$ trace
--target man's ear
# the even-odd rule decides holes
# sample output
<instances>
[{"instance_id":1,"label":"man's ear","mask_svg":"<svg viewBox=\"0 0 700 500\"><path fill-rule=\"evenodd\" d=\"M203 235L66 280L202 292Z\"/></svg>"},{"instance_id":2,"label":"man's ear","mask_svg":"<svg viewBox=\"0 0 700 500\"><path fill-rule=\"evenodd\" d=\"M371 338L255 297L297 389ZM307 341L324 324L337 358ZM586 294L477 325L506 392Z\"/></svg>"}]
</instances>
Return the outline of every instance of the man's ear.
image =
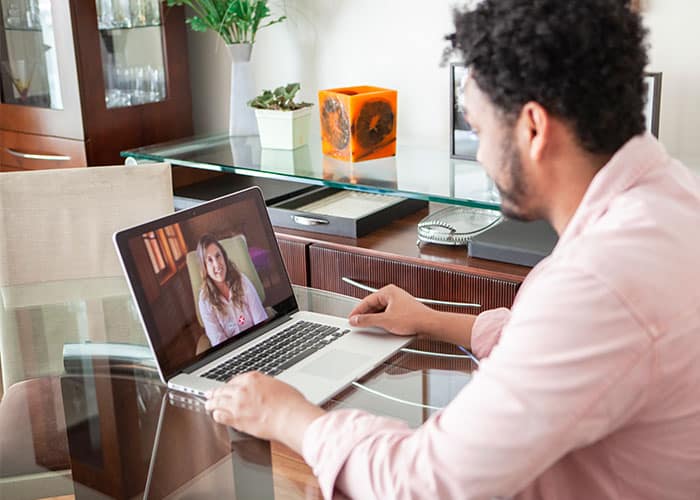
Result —
<instances>
[{"instance_id":1,"label":"man's ear","mask_svg":"<svg viewBox=\"0 0 700 500\"><path fill-rule=\"evenodd\" d=\"M529 158L534 161L541 160L549 138L549 115L546 109L535 101L529 101L523 107L518 122L519 134Z\"/></svg>"}]
</instances>

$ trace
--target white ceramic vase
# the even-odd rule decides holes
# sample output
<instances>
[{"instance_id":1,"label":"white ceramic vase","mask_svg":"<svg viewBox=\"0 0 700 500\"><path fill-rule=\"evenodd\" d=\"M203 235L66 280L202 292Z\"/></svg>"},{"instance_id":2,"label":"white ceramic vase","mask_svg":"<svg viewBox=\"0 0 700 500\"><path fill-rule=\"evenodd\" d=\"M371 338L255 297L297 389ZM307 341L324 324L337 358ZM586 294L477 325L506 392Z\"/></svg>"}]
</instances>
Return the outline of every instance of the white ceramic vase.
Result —
<instances>
[{"instance_id":1,"label":"white ceramic vase","mask_svg":"<svg viewBox=\"0 0 700 500\"><path fill-rule=\"evenodd\" d=\"M257 135L258 131L254 110L248 106L247 102L254 98L253 78L251 61L252 44L239 43L227 45L231 59L230 101L229 124L229 136L244 136Z\"/></svg>"}]
</instances>

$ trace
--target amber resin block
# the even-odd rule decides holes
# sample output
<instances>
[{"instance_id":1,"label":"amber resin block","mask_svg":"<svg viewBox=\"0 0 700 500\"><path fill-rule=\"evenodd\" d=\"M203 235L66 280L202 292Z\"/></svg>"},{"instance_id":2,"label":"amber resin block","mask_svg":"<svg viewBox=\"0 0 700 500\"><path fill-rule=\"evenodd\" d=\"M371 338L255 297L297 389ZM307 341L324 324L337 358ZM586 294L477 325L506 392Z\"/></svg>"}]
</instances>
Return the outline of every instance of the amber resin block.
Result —
<instances>
[{"instance_id":1,"label":"amber resin block","mask_svg":"<svg viewBox=\"0 0 700 500\"><path fill-rule=\"evenodd\" d=\"M356 86L323 90L319 91L319 104L323 153L344 161L361 161L384 157L394 156L396 152L396 131L397 91L369 86Z\"/></svg>"}]
</instances>

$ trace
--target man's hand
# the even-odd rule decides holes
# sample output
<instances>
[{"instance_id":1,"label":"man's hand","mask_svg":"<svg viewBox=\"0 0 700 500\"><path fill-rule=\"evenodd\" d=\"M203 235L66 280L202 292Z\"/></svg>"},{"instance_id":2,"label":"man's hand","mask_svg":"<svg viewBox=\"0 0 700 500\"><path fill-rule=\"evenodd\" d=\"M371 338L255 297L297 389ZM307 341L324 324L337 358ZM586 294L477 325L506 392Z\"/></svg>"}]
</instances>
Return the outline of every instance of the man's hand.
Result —
<instances>
[{"instance_id":1,"label":"man's hand","mask_svg":"<svg viewBox=\"0 0 700 500\"><path fill-rule=\"evenodd\" d=\"M206 409L211 412L214 421L233 427L238 430L263 439L274 440L281 442L300 454L304 435L308 426L318 417L324 414L324 410L306 400L302 394L287 384L258 372L250 372L234 377L225 386L213 390L207 393Z\"/></svg>"},{"instance_id":2,"label":"man's hand","mask_svg":"<svg viewBox=\"0 0 700 500\"><path fill-rule=\"evenodd\" d=\"M394 285L388 285L365 297L351 312L349 316L350 324L354 326L379 327L398 335L406 336L425 332L435 311L422 304L407 292Z\"/></svg>"},{"instance_id":3,"label":"man's hand","mask_svg":"<svg viewBox=\"0 0 700 500\"><path fill-rule=\"evenodd\" d=\"M394 285L388 285L364 298L351 312L349 316L350 325L362 327L380 327L397 335L404 336L418 334L422 334L434 339L469 347L471 340L471 330L475 319L474 315L453 313L436 311L422 304L407 292Z\"/></svg>"}]
</instances>

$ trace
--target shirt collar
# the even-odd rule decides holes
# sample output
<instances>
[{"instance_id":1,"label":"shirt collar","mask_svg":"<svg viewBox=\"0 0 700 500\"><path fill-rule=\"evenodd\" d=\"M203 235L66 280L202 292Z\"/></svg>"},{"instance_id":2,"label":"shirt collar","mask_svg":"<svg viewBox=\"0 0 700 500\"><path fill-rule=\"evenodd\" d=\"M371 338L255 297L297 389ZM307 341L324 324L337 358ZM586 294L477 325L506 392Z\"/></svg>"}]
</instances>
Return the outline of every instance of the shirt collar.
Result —
<instances>
[{"instance_id":1,"label":"shirt collar","mask_svg":"<svg viewBox=\"0 0 700 500\"><path fill-rule=\"evenodd\" d=\"M563 243L576 237L590 224L603 214L614 198L632 187L653 168L659 168L669 160L669 156L663 147L648 131L632 138L620 148L593 178L572 218L560 238L559 242Z\"/></svg>"}]
</instances>

